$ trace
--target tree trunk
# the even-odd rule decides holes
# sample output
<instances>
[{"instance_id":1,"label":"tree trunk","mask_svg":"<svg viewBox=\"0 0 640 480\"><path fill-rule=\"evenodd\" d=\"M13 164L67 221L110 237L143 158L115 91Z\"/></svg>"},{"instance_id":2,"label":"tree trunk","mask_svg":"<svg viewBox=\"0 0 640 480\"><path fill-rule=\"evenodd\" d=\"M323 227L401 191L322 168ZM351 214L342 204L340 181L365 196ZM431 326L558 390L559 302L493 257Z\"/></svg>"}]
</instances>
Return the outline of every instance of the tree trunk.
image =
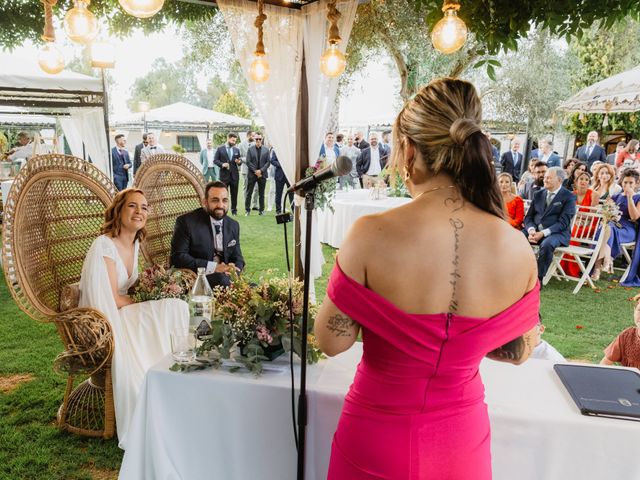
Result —
<instances>
[{"instance_id":1,"label":"tree trunk","mask_svg":"<svg viewBox=\"0 0 640 480\"><path fill-rule=\"evenodd\" d=\"M478 57L476 46L475 44L467 49L465 56L457 61L448 75L453 78L457 78L463 73L467 70L471 63L475 61Z\"/></svg>"}]
</instances>

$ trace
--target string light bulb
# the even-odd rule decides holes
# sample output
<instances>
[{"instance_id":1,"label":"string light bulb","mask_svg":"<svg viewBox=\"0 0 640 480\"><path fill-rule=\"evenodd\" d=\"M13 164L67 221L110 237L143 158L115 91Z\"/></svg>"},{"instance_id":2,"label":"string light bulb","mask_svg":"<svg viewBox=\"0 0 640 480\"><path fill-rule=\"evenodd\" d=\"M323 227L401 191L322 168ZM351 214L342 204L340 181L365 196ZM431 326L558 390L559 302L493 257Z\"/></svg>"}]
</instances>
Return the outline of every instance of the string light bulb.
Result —
<instances>
[{"instance_id":1,"label":"string light bulb","mask_svg":"<svg viewBox=\"0 0 640 480\"><path fill-rule=\"evenodd\" d=\"M138 18L148 18L156 14L162 9L165 0L118 0L123 9L129 14Z\"/></svg>"},{"instance_id":2,"label":"string light bulb","mask_svg":"<svg viewBox=\"0 0 640 480\"><path fill-rule=\"evenodd\" d=\"M53 26L53 17L52 8L57 2L57 0L41 0L44 8L44 12L45 20L43 34L41 37L45 44L40 48L38 56L38 64L43 71L50 74L55 74L59 73L64 69L65 63L64 56L54 43L55 41L55 30Z\"/></svg>"},{"instance_id":3,"label":"string light bulb","mask_svg":"<svg viewBox=\"0 0 640 480\"><path fill-rule=\"evenodd\" d=\"M249 70L249 74L253 81L257 83L262 83L269 79L270 71L270 67L264 55L256 55L250 66Z\"/></svg>"},{"instance_id":4,"label":"string light bulb","mask_svg":"<svg viewBox=\"0 0 640 480\"><path fill-rule=\"evenodd\" d=\"M330 23L328 38L329 47L322 55L320 59L320 69L323 74L329 77L334 78L339 76L344 72L346 65L346 59L344 54L339 50L338 46L341 42L341 38L339 34L338 22L341 17L341 13L336 9L336 0L329 0L327 7L327 19Z\"/></svg>"},{"instance_id":5,"label":"string light bulb","mask_svg":"<svg viewBox=\"0 0 640 480\"><path fill-rule=\"evenodd\" d=\"M45 44L40 48L38 56L38 64L43 71L50 74L58 74L65 68L65 60L63 55L56 45L52 42L45 42Z\"/></svg>"},{"instance_id":6,"label":"string light bulb","mask_svg":"<svg viewBox=\"0 0 640 480\"><path fill-rule=\"evenodd\" d=\"M337 44L331 44L321 57L320 62L320 66L322 73L331 78L337 77L344 72L346 65L346 57L338 48Z\"/></svg>"},{"instance_id":7,"label":"string light bulb","mask_svg":"<svg viewBox=\"0 0 640 480\"><path fill-rule=\"evenodd\" d=\"M98 22L96 17L88 8L91 0L74 0L74 7L67 12L64 19L64 30L71 41L82 44L90 43L96 37L98 30Z\"/></svg>"},{"instance_id":8,"label":"string light bulb","mask_svg":"<svg viewBox=\"0 0 640 480\"><path fill-rule=\"evenodd\" d=\"M249 68L249 75L252 80L257 83L262 83L268 80L270 72L270 68L266 59L266 55L263 40L263 25L267 18L266 14L264 14L264 0L258 0L258 14L254 22L257 29L258 38L254 55L254 59Z\"/></svg>"},{"instance_id":9,"label":"string light bulb","mask_svg":"<svg viewBox=\"0 0 640 480\"><path fill-rule=\"evenodd\" d=\"M444 54L450 54L459 50L466 42L468 33L468 29L464 21L458 17L458 11L461 5L455 1L445 0L442 9L444 16L435 26L431 34L431 38L434 48Z\"/></svg>"}]
</instances>

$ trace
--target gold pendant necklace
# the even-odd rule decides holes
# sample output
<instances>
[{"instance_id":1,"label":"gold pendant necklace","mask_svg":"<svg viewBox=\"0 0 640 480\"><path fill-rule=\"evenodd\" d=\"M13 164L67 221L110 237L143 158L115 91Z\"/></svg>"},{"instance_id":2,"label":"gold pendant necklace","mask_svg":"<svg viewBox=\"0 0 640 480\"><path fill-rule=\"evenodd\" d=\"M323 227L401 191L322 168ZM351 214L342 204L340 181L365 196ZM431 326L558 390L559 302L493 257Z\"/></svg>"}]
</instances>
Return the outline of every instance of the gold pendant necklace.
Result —
<instances>
[{"instance_id":1,"label":"gold pendant necklace","mask_svg":"<svg viewBox=\"0 0 640 480\"><path fill-rule=\"evenodd\" d=\"M413 198L413 202L414 201L421 197L422 195L436 191L449 188L456 188L456 186L454 185L449 185L447 186L441 186L426 190L417 195L417 196Z\"/></svg>"}]
</instances>

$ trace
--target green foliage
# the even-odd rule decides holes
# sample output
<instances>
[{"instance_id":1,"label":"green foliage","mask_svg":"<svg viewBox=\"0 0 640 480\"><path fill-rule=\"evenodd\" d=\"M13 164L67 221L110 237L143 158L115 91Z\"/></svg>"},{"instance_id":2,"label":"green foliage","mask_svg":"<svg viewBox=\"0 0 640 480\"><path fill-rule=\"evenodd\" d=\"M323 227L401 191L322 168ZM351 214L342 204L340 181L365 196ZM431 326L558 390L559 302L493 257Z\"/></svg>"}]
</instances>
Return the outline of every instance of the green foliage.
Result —
<instances>
[{"instance_id":1,"label":"green foliage","mask_svg":"<svg viewBox=\"0 0 640 480\"><path fill-rule=\"evenodd\" d=\"M605 118L605 114L594 114L582 115L575 113L568 116L565 122L565 128L571 133L579 138L584 139L590 131L597 131L606 134L610 132L623 131L635 138L640 137L640 113L624 113L608 114L608 120L609 124L606 128L602 126Z\"/></svg>"},{"instance_id":2,"label":"green foliage","mask_svg":"<svg viewBox=\"0 0 640 480\"><path fill-rule=\"evenodd\" d=\"M247 106L237 95L230 91L227 91L220 97L214 106L214 110L218 112L237 116L242 118L249 119L251 116L251 111Z\"/></svg>"},{"instance_id":3,"label":"green foliage","mask_svg":"<svg viewBox=\"0 0 640 480\"><path fill-rule=\"evenodd\" d=\"M186 153L186 149L182 146L178 144L174 144L171 148L173 151L179 154L183 154Z\"/></svg>"},{"instance_id":4,"label":"green foliage","mask_svg":"<svg viewBox=\"0 0 640 480\"><path fill-rule=\"evenodd\" d=\"M315 208L323 210L328 207L331 212L335 211L332 204L335 195L336 185L336 181L327 181L318 183L314 191L314 198ZM325 157L320 157L314 166L308 167L305 171L305 178L311 176L327 166Z\"/></svg>"},{"instance_id":5,"label":"green foliage","mask_svg":"<svg viewBox=\"0 0 640 480\"><path fill-rule=\"evenodd\" d=\"M629 17L612 26L609 30L603 30L599 21L585 32L582 38L573 40L570 44L571 51L575 54L580 61L580 68L572 78L573 86L577 91L599 81L632 68L640 64L640 22Z\"/></svg>"}]
</instances>

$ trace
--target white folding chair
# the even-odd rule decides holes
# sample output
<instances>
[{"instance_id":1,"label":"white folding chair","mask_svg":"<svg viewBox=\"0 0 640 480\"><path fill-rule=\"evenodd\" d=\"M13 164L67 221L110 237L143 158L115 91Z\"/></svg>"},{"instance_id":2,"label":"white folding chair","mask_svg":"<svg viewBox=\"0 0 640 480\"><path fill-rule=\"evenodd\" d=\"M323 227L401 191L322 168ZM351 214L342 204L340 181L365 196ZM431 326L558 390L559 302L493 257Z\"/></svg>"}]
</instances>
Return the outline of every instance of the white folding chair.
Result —
<instances>
[{"instance_id":1,"label":"white folding chair","mask_svg":"<svg viewBox=\"0 0 640 480\"><path fill-rule=\"evenodd\" d=\"M574 245L556 248L550 267L542 283L547 284L550 278L554 276L560 279L578 281L577 285L573 291L573 295L577 293L586 281L592 289L596 287L590 277L590 273L596 261L605 237L603 229L606 225L602 216L598 211L597 207L580 207L573 219L571 227L571 241ZM582 276L578 279L566 274L562 268L561 263L565 254L568 258L563 259L579 265Z\"/></svg>"},{"instance_id":2,"label":"white folding chair","mask_svg":"<svg viewBox=\"0 0 640 480\"><path fill-rule=\"evenodd\" d=\"M634 241L629 243L625 243L621 244L621 252L626 262L626 267L620 279L620 282L624 282L626 279L628 277L631 265L631 256L636 244Z\"/></svg>"},{"instance_id":3,"label":"white folding chair","mask_svg":"<svg viewBox=\"0 0 640 480\"><path fill-rule=\"evenodd\" d=\"M524 199L523 204L524 202L524 211L525 215L526 215L531 205L531 200Z\"/></svg>"}]
</instances>

